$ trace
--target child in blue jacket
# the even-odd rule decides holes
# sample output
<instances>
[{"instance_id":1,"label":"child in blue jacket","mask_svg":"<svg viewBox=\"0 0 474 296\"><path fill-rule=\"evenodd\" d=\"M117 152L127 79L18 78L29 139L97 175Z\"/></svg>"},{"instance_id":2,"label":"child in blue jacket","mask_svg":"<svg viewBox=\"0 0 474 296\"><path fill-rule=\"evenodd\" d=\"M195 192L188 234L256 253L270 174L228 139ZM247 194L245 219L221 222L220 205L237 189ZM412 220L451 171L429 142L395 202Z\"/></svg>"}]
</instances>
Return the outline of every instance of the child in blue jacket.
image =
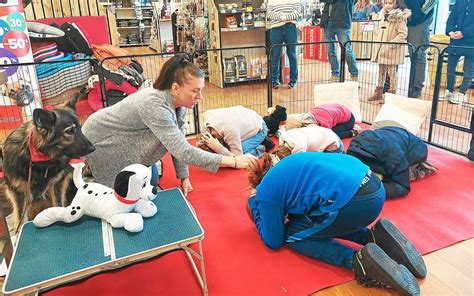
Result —
<instances>
[{"instance_id":1,"label":"child in blue jacket","mask_svg":"<svg viewBox=\"0 0 474 296\"><path fill-rule=\"evenodd\" d=\"M280 249L285 243L292 249L306 256L318 259L329 264L353 270L358 281L366 285L390 286L406 295L419 295L419 287L413 275L420 277L426 276L426 267L420 254L402 233L387 219L380 219L371 230L366 227L377 218L382 209L385 199L385 190L379 178L365 165L356 158L342 154L330 154L318 152L302 152L281 159L273 154L266 154L262 166L256 160L251 164L249 176L251 195L248 201L248 211L256 226L261 239L271 249ZM364 246L359 252L335 240L336 238L355 242Z\"/></svg>"}]
</instances>

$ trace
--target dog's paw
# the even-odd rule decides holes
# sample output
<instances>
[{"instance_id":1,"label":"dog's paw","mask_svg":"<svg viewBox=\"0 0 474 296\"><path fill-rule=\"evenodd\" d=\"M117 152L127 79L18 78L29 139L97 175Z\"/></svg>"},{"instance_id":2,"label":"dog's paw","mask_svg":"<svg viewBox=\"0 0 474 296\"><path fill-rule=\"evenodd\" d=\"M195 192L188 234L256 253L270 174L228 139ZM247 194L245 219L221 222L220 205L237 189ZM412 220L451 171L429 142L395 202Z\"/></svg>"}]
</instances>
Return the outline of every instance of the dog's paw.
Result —
<instances>
[{"instance_id":1,"label":"dog's paw","mask_svg":"<svg viewBox=\"0 0 474 296\"><path fill-rule=\"evenodd\" d=\"M141 213L142 216L145 217L150 217L156 214L157 210L157 209L156 205L152 202L150 201L148 201L144 204L146 205Z\"/></svg>"},{"instance_id":2,"label":"dog's paw","mask_svg":"<svg viewBox=\"0 0 474 296\"><path fill-rule=\"evenodd\" d=\"M69 215L66 215L63 220L63 222L68 223L74 222L75 221L82 217L84 213L83 214L83 209L82 207L78 205L79 206L72 206L70 209Z\"/></svg>"},{"instance_id":3,"label":"dog's paw","mask_svg":"<svg viewBox=\"0 0 474 296\"><path fill-rule=\"evenodd\" d=\"M124 224L124 229L130 232L139 232L143 230L143 217L136 213L129 213Z\"/></svg>"}]
</instances>

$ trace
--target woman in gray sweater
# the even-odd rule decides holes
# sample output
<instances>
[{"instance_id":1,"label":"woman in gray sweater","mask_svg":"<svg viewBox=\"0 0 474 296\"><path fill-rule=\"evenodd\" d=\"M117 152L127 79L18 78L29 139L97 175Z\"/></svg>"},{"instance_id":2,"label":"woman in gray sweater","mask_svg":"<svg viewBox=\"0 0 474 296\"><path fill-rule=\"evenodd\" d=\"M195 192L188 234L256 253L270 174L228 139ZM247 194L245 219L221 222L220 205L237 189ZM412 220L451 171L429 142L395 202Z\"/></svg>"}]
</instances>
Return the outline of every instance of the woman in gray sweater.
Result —
<instances>
[{"instance_id":1,"label":"woman in gray sweater","mask_svg":"<svg viewBox=\"0 0 474 296\"><path fill-rule=\"evenodd\" d=\"M215 173L220 167L247 168L251 157L247 155L237 156L224 156L204 151L189 144L185 137L187 107L191 108L201 100L201 92L204 86L204 73L188 60L187 55L177 55L166 62L163 66L158 77L151 88L141 90L129 96L113 106L99 110L87 119L82 128L85 135L96 147L95 152L89 155L87 160L96 182L109 186L113 186L115 176L127 165L137 163L151 165L159 160L169 151L172 156L177 178L181 180L181 187L185 195L193 189L189 179L188 163Z\"/></svg>"}]
</instances>

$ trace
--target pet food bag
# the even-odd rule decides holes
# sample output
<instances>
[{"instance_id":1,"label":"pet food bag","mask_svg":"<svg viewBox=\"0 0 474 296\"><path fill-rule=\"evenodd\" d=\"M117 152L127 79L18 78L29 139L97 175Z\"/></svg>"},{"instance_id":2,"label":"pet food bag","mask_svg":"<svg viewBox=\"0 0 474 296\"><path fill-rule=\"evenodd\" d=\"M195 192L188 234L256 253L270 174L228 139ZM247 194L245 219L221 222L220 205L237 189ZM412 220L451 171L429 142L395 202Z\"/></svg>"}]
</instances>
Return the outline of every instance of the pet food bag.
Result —
<instances>
[{"instance_id":1,"label":"pet food bag","mask_svg":"<svg viewBox=\"0 0 474 296\"><path fill-rule=\"evenodd\" d=\"M252 57L254 58L250 58L249 69L249 78L257 78L261 76L262 74L262 67L261 58L259 57Z\"/></svg>"},{"instance_id":2,"label":"pet food bag","mask_svg":"<svg viewBox=\"0 0 474 296\"><path fill-rule=\"evenodd\" d=\"M236 62L235 58L224 58L224 69L225 67L224 76L224 80L227 81L232 81L236 79L237 75L236 66Z\"/></svg>"},{"instance_id":3,"label":"pet food bag","mask_svg":"<svg viewBox=\"0 0 474 296\"><path fill-rule=\"evenodd\" d=\"M236 62L237 68L237 78L240 79L245 79L248 77L247 60L245 56L241 55L237 55L234 57Z\"/></svg>"}]
</instances>

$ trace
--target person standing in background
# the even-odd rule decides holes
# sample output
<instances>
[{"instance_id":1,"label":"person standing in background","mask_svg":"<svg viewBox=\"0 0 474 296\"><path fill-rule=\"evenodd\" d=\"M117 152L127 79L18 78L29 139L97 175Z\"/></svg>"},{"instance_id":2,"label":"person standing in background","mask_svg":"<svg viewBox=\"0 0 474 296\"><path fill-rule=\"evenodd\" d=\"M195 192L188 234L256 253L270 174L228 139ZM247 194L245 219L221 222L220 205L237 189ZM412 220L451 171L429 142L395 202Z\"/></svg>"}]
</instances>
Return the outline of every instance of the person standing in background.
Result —
<instances>
[{"instance_id":1,"label":"person standing in background","mask_svg":"<svg viewBox=\"0 0 474 296\"><path fill-rule=\"evenodd\" d=\"M358 0L354 7L353 19L356 20L365 20L370 18L370 14L372 11L372 5L370 1L371 0Z\"/></svg>"},{"instance_id":2,"label":"person standing in background","mask_svg":"<svg viewBox=\"0 0 474 296\"><path fill-rule=\"evenodd\" d=\"M407 42L412 44L416 47L423 45L429 44L430 40L430 27L433 20L434 9L433 9L438 2L438 0L410 0L406 2L407 8L411 10L412 14L408 21L408 33ZM411 97L417 98L421 96L421 92L424 86L426 65L426 48L421 48L417 53L415 68L416 69L415 74L414 81L409 81L412 86L412 92L408 95Z\"/></svg>"},{"instance_id":3,"label":"person standing in background","mask_svg":"<svg viewBox=\"0 0 474 296\"><path fill-rule=\"evenodd\" d=\"M443 97L441 100L449 100L450 103L457 104L461 104L467 102L467 98L466 93L470 88L474 74L474 24L472 21L472 16L474 13L474 0L457 0L453 6L446 24L446 34L450 36L450 42L446 52L448 53L447 74L447 88ZM464 55L463 70L463 80L458 93L454 94L456 75L456 70L459 60ZM463 47L470 47L468 48L461 48Z\"/></svg>"},{"instance_id":4,"label":"person standing in background","mask_svg":"<svg viewBox=\"0 0 474 296\"><path fill-rule=\"evenodd\" d=\"M286 44L286 53L288 57L290 65L290 81L287 86L290 88L295 88L298 77L298 69L296 49L296 44L298 40L298 34L297 23L302 17L302 11L301 2L297 0L267 0L267 25L270 29L270 38L271 46L282 44ZM280 67L281 47L277 46L272 48L271 53L271 69L272 87L277 90L281 85L280 78Z\"/></svg>"},{"instance_id":5,"label":"person standing in background","mask_svg":"<svg viewBox=\"0 0 474 296\"><path fill-rule=\"evenodd\" d=\"M332 81L339 81L340 77L340 65L335 45L336 39L343 45L350 41L351 30L353 9L354 7L354 0L321 0L325 3L321 20L321 27L324 28L324 41L329 42L326 46L331 69ZM351 80L356 81L358 80L358 74L359 74L356 60L350 42L346 46L345 58L348 65L348 69L351 75Z\"/></svg>"}]
</instances>

